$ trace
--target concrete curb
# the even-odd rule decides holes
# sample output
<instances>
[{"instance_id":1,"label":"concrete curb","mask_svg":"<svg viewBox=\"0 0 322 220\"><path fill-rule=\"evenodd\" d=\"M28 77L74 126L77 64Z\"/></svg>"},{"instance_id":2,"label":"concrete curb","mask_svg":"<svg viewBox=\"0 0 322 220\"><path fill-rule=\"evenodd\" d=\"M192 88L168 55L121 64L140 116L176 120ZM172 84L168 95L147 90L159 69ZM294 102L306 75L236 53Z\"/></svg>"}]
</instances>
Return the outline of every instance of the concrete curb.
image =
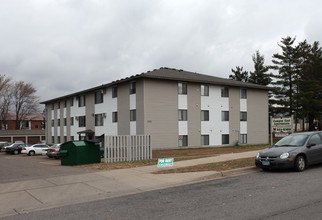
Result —
<instances>
[{"instance_id":1,"label":"concrete curb","mask_svg":"<svg viewBox=\"0 0 322 220\"><path fill-rule=\"evenodd\" d=\"M234 176L250 173L257 172L259 172L259 170L254 166L250 167L247 167L234 169L230 170L222 171L218 171L217 173L201 178L200 181L205 180L209 180L219 178Z\"/></svg>"}]
</instances>

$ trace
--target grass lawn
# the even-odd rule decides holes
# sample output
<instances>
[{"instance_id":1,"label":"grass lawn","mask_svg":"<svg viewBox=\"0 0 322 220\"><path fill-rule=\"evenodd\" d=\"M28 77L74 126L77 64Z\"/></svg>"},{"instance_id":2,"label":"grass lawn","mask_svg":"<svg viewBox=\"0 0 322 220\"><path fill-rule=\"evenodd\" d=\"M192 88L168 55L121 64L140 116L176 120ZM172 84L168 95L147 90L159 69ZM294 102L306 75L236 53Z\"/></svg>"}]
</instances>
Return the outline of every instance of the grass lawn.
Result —
<instances>
[{"instance_id":1,"label":"grass lawn","mask_svg":"<svg viewBox=\"0 0 322 220\"><path fill-rule=\"evenodd\" d=\"M158 158L174 158L174 161L186 160L212 156L223 154L235 153L258 150L261 150L269 146L267 145L245 145L241 146L216 147L198 148L185 148L179 149L157 150L153 150L152 154L154 158L149 160L135 161L125 162L105 163L103 162L95 164L80 165L79 167L98 169L102 170L119 169L128 168L151 165L157 165ZM206 164L190 167L181 168L168 170L164 170L156 173L183 172L194 172L210 170L220 171L250 166L254 166L254 158L248 158L236 160L217 163Z\"/></svg>"}]
</instances>

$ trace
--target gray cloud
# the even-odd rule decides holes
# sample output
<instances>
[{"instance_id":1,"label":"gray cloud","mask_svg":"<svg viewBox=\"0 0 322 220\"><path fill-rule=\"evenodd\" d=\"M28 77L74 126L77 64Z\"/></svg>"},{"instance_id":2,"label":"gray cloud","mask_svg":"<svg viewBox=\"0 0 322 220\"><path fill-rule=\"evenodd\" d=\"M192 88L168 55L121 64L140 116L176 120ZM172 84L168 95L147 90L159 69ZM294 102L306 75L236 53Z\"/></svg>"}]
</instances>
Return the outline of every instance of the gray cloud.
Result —
<instances>
[{"instance_id":1,"label":"gray cloud","mask_svg":"<svg viewBox=\"0 0 322 220\"><path fill-rule=\"evenodd\" d=\"M156 1L142 0L105 1L101 0L76 0L72 1L54 0L5 0L0 2L0 23L2 28L0 38L0 73L9 75L15 80L23 80L34 84L42 101L105 83L131 75L165 66L213 75L227 78L235 66L242 66L247 70L253 70L252 55L259 49L269 65L273 53L279 52L278 42L285 36L296 36L298 40L321 41L321 3L316 0L304 1L298 0L292 1L288 0L282 1L273 0L267 1L245 0L241 1L173 0Z\"/></svg>"}]
</instances>

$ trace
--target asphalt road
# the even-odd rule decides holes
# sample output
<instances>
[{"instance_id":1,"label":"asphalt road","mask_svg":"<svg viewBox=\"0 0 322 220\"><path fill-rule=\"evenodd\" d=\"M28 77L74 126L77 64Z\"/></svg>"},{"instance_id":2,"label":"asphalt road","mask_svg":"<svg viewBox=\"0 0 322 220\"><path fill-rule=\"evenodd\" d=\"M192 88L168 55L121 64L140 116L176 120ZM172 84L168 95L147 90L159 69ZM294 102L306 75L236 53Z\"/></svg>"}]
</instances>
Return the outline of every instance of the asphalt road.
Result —
<instances>
[{"instance_id":1,"label":"asphalt road","mask_svg":"<svg viewBox=\"0 0 322 220\"><path fill-rule=\"evenodd\" d=\"M2 152L0 154L0 183L4 183L16 181L28 180L32 179L45 178L57 176L61 176L73 174L79 174L84 173L97 172L97 170L91 169L80 168L68 166L60 166L60 160L52 159L42 155L31 156L27 156L26 154L13 155Z\"/></svg>"},{"instance_id":2,"label":"asphalt road","mask_svg":"<svg viewBox=\"0 0 322 220\"><path fill-rule=\"evenodd\" d=\"M8 217L3 219L99 219L199 219L314 219L322 219L322 166L315 166L301 173L290 171L266 172L260 172L199 183L149 192L92 202L57 208Z\"/></svg>"}]
</instances>

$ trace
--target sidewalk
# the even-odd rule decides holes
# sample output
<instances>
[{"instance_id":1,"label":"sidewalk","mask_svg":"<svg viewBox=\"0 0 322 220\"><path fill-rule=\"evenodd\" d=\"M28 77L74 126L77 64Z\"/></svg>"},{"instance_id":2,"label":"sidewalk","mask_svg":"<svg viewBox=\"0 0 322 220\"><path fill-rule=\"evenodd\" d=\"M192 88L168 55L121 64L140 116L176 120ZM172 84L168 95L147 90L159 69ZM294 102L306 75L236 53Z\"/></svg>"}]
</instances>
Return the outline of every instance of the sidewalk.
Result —
<instances>
[{"instance_id":1,"label":"sidewalk","mask_svg":"<svg viewBox=\"0 0 322 220\"><path fill-rule=\"evenodd\" d=\"M32 180L0 184L0 218L6 216L67 205L103 199L147 191L167 188L219 177L239 174L245 172L256 172L256 168L240 169L222 172L210 171L187 173L163 174L151 174L161 169L169 169L167 168L157 168L157 164L152 166L147 166L127 169L123 169L103 171L92 173L50 178L44 178ZM211 157L175 162L173 168L177 168L202 164L218 162L242 158L255 157L258 151L249 151L249 152L225 154Z\"/></svg>"}]
</instances>

